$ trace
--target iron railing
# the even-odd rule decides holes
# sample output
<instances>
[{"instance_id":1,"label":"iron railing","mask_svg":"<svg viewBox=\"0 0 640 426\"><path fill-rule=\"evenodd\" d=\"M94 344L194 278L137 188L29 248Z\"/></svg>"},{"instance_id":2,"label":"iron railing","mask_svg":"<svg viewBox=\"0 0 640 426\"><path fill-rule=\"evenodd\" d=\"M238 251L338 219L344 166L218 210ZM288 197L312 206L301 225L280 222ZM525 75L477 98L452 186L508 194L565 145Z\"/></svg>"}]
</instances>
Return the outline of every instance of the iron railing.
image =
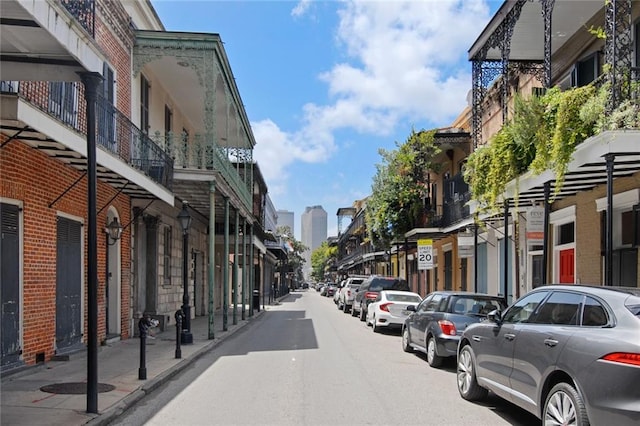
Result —
<instances>
[{"instance_id":1,"label":"iron railing","mask_svg":"<svg viewBox=\"0 0 640 426\"><path fill-rule=\"evenodd\" d=\"M92 37L95 37L95 0L59 0L64 7L79 23Z\"/></svg>"},{"instance_id":2,"label":"iron railing","mask_svg":"<svg viewBox=\"0 0 640 426\"><path fill-rule=\"evenodd\" d=\"M153 137L156 144L162 147L174 160L175 169L187 169L210 170L217 170L240 198L247 208L251 209L252 203L251 187L252 183L242 176L238 162L232 162L230 158L237 158L234 154L234 148L217 147L213 135L203 134L191 135L185 132L179 133L166 133L156 132ZM245 163L245 170L253 164Z\"/></svg>"},{"instance_id":3,"label":"iron railing","mask_svg":"<svg viewBox=\"0 0 640 426\"><path fill-rule=\"evenodd\" d=\"M106 99L99 97L96 103L96 143L115 155L127 164L149 176L152 180L168 189L172 189L173 169L173 159L139 129L121 112ZM83 85L76 82L31 82L1 81L0 86L1 93L15 93L24 100L65 125L74 131L86 137L86 117L84 109L79 107L84 103Z\"/></svg>"},{"instance_id":4,"label":"iron railing","mask_svg":"<svg viewBox=\"0 0 640 426\"><path fill-rule=\"evenodd\" d=\"M446 227L454 224L470 216L470 210L468 204L471 198L471 193L468 185L464 180L463 174L459 173L453 177L444 180L443 215L441 227Z\"/></svg>"},{"instance_id":5,"label":"iron railing","mask_svg":"<svg viewBox=\"0 0 640 426\"><path fill-rule=\"evenodd\" d=\"M168 189L172 189L173 173L173 159L147 135L138 128L110 102L99 95L96 103L97 127L96 139L97 143L127 162L133 167L141 171L155 181Z\"/></svg>"}]
</instances>

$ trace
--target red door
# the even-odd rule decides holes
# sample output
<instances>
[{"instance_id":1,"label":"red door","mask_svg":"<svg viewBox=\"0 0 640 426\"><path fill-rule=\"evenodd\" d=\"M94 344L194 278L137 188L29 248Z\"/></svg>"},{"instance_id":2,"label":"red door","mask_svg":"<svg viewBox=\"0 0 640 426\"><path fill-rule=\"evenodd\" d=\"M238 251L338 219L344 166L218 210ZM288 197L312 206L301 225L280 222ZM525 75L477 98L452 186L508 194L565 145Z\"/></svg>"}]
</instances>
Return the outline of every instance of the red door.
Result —
<instances>
[{"instance_id":1,"label":"red door","mask_svg":"<svg viewBox=\"0 0 640 426\"><path fill-rule=\"evenodd\" d=\"M559 263L560 267L559 280L560 283L575 284L574 258L575 254L575 249L571 248L560 251L559 256Z\"/></svg>"}]
</instances>

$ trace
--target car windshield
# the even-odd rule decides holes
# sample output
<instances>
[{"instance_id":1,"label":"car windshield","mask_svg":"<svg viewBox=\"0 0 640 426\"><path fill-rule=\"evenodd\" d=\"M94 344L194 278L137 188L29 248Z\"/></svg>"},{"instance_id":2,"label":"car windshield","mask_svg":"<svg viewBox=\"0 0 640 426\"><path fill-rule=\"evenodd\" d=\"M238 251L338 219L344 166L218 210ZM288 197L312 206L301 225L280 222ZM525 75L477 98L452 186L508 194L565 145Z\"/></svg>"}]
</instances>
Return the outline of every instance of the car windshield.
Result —
<instances>
[{"instance_id":1,"label":"car windshield","mask_svg":"<svg viewBox=\"0 0 640 426\"><path fill-rule=\"evenodd\" d=\"M397 302L419 303L421 300L420 296L415 295L407 294L387 294L387 300Z\"/></svg>"}]
</instances>

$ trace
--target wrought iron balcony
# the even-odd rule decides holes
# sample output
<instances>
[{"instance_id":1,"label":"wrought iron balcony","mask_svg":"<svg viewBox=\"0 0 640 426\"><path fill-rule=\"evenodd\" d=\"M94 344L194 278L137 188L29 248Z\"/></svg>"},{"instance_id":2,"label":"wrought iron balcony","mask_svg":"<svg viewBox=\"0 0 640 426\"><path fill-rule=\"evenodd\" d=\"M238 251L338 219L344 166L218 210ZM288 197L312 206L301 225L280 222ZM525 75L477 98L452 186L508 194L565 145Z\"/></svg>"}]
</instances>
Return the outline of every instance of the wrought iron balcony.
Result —
<instances>
[{"instance_id":1,"label":"wrought iron balcony","mask_svg":"<svg viewBox=\"0 0 640 426\"><path fill-rule=\"evenodd\" d=\"M465 182L462 173L455 176L444 180L444 191L442 227L446 227L456 223L470 216L470 210L467 204L471 197L471 195L468 184Z\"/></svg>"},{"instance_id":2,"label":"wrought iron balcony","mask_svg":"<svg viewBox=\"0 0 640 426\"><path fill-rule=\"evenodd\" d=\"M166 133L156 132L153 137L157 145L162 147L174 160L175 169L215 170L219 172L249 209L252 205L252 199L251 182L247 182L241 170L252 166L251 153L246 149L231 147L221 147L216 144L213 135L199 134L191 135L185 132L179 133ZM244 162L244 168L238 166Z\"/></svg>"},{"instance_id":3,"label":"wrought iron balcony","mask_svg":"<svg viewBox=\"0 0 640 426\"><path fill-rule=\"evenodd\" d=\"M73 16L74 16L81 26L93 37L95 37L95 0L60 0L61 3L68 12Z\"/></svg>"},{"instance_id":4,"label":"wrought iron balcony","mask_svg":"<svg viewBox=\"0 0 640 426\"><path fill-rule=\"evenodd\" d=\"M442 225L442 205L433 206L435 205L426 205L424 210L423 221L423 227L428 228L440 228Z\"/></svg>"},{"instance_id":5,"label":"wrought iron balcony","mask_svg":"<svg viewBox=\"0 0 640 426\"><path fill-rule=\"evenodd\" d=\"M173 161L169 155L150 138L139 129L107 100L99 97L96 103L97 129L96 140L97 144L115 155L127 164L147 175L153 180L168 189L172 189L173 169ZM1 81L0 90L4 93L15 93L21 98L78 133L86 136L86 118L84 108L79 108L84 102L81 83L61 82L29 82Z\"/></svg>"}]
</instances>

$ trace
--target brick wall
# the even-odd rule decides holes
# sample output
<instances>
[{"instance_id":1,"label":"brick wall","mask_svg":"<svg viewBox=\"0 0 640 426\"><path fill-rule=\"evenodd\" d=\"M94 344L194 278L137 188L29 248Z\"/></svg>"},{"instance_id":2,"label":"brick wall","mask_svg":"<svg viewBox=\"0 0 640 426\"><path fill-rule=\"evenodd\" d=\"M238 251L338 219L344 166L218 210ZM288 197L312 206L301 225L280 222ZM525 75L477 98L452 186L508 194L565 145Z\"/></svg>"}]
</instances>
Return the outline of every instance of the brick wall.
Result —
<instances>
[{"instance_id":1,"label":"brick wall","mask_svg":"<svg viewBox=\"0 0 640 426\"><path fill-rule=\"evenodd\" d=\"M56 289L56 218L62 213L82 218L87 225L87 182L84 178L51 207L48 206L81 176L80 172L17 140L12 140L0 150L0 196L23 202L23 338L23 359L28 364L34 363L36 354L44 352L47 361L55 351ZM97 216L98 248L98 289L99 321L98 330L99 342L105 337L105 235L103 230L107 220L107 207ZM121 241L122 289L122 336L127 339L130 296L130 227L124 231ZM130 221L130 198L120 193L110 204L116 208L123 224ZM114 197L117 191L111 186L98 181L97 204L99 210ZM87 230L86 225L83 229L85 248L84 280L86 289ZM84 291L84 329L86 333L87 295ZM5 135L0 135L0 144L6 140Z\"/></svg>"}]
</instances>

